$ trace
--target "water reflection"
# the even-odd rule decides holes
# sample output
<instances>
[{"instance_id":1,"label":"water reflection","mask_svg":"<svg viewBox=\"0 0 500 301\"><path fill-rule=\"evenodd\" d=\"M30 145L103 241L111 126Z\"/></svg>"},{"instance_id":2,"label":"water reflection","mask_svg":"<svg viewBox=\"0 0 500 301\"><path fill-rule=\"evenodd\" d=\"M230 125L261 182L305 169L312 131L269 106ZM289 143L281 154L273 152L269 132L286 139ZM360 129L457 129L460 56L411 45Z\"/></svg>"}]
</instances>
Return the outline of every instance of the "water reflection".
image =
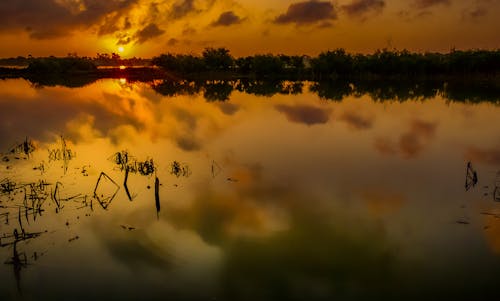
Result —
<instances>
[{"instance_id":1,"label":"water reflection","mask_svg":"<svg viewBox=\"0 0 500 301\"><path fill-rule=\"evenodd\" d=\"M0 166L0 254L2 261L0 291L1 300L26 299L78 300L112 298L129 299L194 299L327 300L452 298L459 300L494 294L500 270L498 232L500 224L498 201L499 141L498 95L465 97L471 102L449 102L448 86L428 84L429 89L411 84L411 93L391 82L381 87L364 87L359 83L328 85L317 83L235 81L183 82L153 81L147 83L115 80L99 81L79 88L35 86L24 80L0 81L0 148L2 152ZM464 172L471 161L470 181L478 183L464 190ZM93 290L81 289L82 282Z\"/></svg>"},{"instance_id":2,"label":"water reflection","mask_svg":"<svg viewBox=\"0 0 500 301\"><path fill-rule=\"evenodd\" d=\"M500 88L498 81L494 78L471 79L419 79L409 80L399 79L395 80L387 79L370 79L336 80L314 82L309 88L310 92L314 92L321 98L336 101L340 101L348 96L359 96L367 94L376 101L399 101L431 99L439 95L451 101L484 102L482 101L499 102ZM207 101L229 101L232 92L237 91L259 96L265 96L270 97L277 94L300 94L304 92L304 82L298 81L268 80L253 80L249 79L231 80L160 80L149 77L137 77L123 78L118 79L123 84L138 82L148 83L154 90L163 95L167 96L203 94ZM44 77L28 77L27 79L36 87L53 86L61 86L73 88L88 86L102 79L85 76L59 77Z\"/></svg>"}]
</instances>

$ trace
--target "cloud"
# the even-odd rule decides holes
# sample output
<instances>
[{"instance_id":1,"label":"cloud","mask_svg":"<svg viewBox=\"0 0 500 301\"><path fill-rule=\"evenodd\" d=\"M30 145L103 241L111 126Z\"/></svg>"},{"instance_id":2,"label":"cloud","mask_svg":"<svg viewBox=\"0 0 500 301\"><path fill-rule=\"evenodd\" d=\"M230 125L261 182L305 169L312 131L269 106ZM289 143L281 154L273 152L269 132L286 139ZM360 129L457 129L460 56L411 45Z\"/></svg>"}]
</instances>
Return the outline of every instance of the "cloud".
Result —
<instances>
[{"instance_id":1,"label":"cloud","mask_svg":"<svg viewBox=\"0 0 500 301\"><path fill-rule=\"evenodd\" d=\"M303 105L292 106L286 105L278 105L274 108L280 112L284 114L288 120L292 122L306 124L306 125L323 124L327 123L329 120L330 111L319 108L313 106Z\"/></svg>"},{"instance_id":2,"label":"cloud","mask_svg":"<svg viewBox=\"0 0 500 301\"><path fill-rule=\"evenodd\" d=\"M408 158L412 158L417 156L423 149L434 135L438 124L426 122L418 120L412 122L410 131L402 135L399 142L400 149L404 157Z\"/></svg>"},{"instance_id":3,"label":"cloud","mask_svg":"<svg viewBox=\"0 0 500 301\"><path fill-rule=\"evenodd\" d=\"M195 5L194 4L194 0L181 0L173 4L170 14L171 19L178 19L182 18L186 16L192 12L196 11Z\"/></svg>"},{"instance_id":4,"label":"cloud","mask_svg":"<svg viewBox=\"0 0 500 301\"><path fill-rule=\"evenodd\" d=\"M374 144L375 149L380 153L384 155L392 155L398 152L396 148L390 140L386 138L384 138L380 137L375 139Z\"/></svg>"},{"instance_id":5,"label":"cloud","mask_svg":"<svg viewBox=\"0 0 500 301\"><path fill-rule=\"evenodd\" d=\"M332 3L328 2L329 1L324 2L320 1L311 0L309 1L295 3L290 5L286 13L282 14L275 18L274 23L281 24L294 23L298 25L310 24L322 21L332 20L337 18L337 13Z\"/></svg>"},{"instance_id":6,"label":"cloud","mask_svg":"<svg viewBox=\"0 0 500 301\"><path fill-rule=\"evenodd\" d=\"M177 45L180 41L179 40L175 38L172 38L168 40L167 43L168 46L173 46Z\"/></svg>"},{"instance_id":7,"label":"cloud","mask_svg":"<svg viewBox=\"0 0 500 301\"><path fill-rule=\"evenodd\" d=\"M198 234L208 245L221 247L225 256L220 278L224 280L223 287L240 288L243 283L247 287L259 287L265 292L272 292L277 279L279 286L278 296L282 299L296 299L298 286L300 295L312 300L335 299L337 290L347 291L355 282L361 286L367 286L383 277L392 277L393 273L386 274L379 271L392 271L396 262L394 254L398 254L392 244L388 242L386 230L378 222L371 219L360 219L348 213L339 214L320 199L316 199L309 193L304 194L299 185L280 185L275 181L263 181L261 173L266 171L266 166L241 166L236 175L237 179L247 178L243 186L241 181L234 183L229 193L206 186L205 190L197 188L195 197L187 205L169 208L166 213L169 222L177 229ZM236 289L231 299L264 299L260 291ZM390 202L400 195L390 192L383 195ZM225 170L237 167L234 163L230 166L221 162ZM332 283L339 283L334 289L330 289ZM343 278L338 282L339 272ZM397 204L391 205L397 209ZM338 273L330 273L334 270ZM342 226L348 224L347 228Z\"/></svg>"},{"instance_id":8,"label":"cloud","mask_svg":"<svg viewBox=\"0 0 500 301\"><path fill-rule=\"evenodd\" d=\"M238 16L232 11L226 11L221 14L218 19L211 24L213 26L228 26L241 23L244 20Z\"/></svg>"},{"instance_id":9,"label":"cloud","mask_svg":"<svg viewBox=\"0 0 500 301\"><path fill-rule=\"evenodd\" d=\"M498 148L486 149L482 149L475 147L469 147L466 152L465 156L467 160L475 162L479 162L484 164L493 165L500 165L500 147Z\"/></svg>"},{"instance_id":10,"label":"cloud","mask_svg":"<svg viewBox=\"0 0 500 301\"><path fill-rule=\"evenodd\" d=\"M486 8L482 7L478 7L474 9L469 11L465 11L463 15L463 16L468 18L469 19L477 19L487 15L488 11Z\"/></svg>"},{"instance_id":11,"label":"cloud","mask_svg":"<svg viewBox=\"0 0 500 301\"><path fill-rule=\"evenodd\" d=\"M128 45L131 41L132 43L132 37L131 37L126 34L120 34L116 36L118 40L116 44L117 45Z\"/></svg>"},{"instance_id":12,"label":"cloud","mask_svg":"<svg viewBox=\"0 0 500 301\"><path fill-rule=\"evenodd\" d=\"M121 29L119 25L120 18L123 17L119 14L113 14L106 16L103 21L98 30L98 35L103 35L115 33Z\"/></svg>"},{"instance_id":13,"label":"cloud","mask_svg":"<svg viewBox=\"0 0 500 301\"><path fill-rule=\"evenodd\" d=\"M92 124L88 123L88 127L107 136L115 128L124 124L129 125L138 130L142 128L141 122L137 116L123 112L114 111L98 102L90 101L79 96L75 96L73 91L66 89L55 90L50 88L34 90L28 82L17 83L13 81L8 83L3 83L0 95L0 138L0 151L4 151L16 142L27 136L42 140L51 139L51 133L59 133L67 128L75 120L79 120L82 126L82 115ZM35 94L26 100L22 93L11 97L6 92L5 86L16 87ZM118 107L122 107L122 99L112 94L103 93L102 101L106 102L111 100L115 103L119 103ZM69 138L77 138L76 133L69 131ZM75 102L67 102L68 97L72 98ZM44 124L42 128L39 123Z\"/></svg>"},{"instance_id":14,"label":"cloud","mask_svg":"<svg viewBox=\"0 0 500 301\"><path fill-rule=\"evenodd\" d=\"M342 120L346 122L352 129L359 130L364 130L372 128L373 126L374 121L372 117L364 116L360 115L359 113L353 112L346 112L339 118Z\"/></svg>"},{"instance_id":15,"label":"cloud","mask_svg":"<svg viewBox=\"0 0 500 301\"><path fill-rule=\"evenodd\" d=\"M489 8L485 7L493 1L487 0L477 0L474 6L467 8L462 11L462 19L464 20L473 21L477 21L488 14L488 9Z\"/></svg>"},{"instance_id":16,"label":"cloud","mask_svg":"<svg viewBox=\"0 0 500 301\"><path fill-rule=\"evenodd\" d=\"M334 26L332 22L328 21L324 21L326 22L323 22L317 26L318 28L322 29L326 28L330 28Z\"/></svg>"},{"instance_id":17,"label":"cloud","mask_svg":"<svg viewBox=\"0 0 500 301\"><path fill-rule=\"evenodd\" d=\"M239 105L233 104L228 102L224 102L218 104L219 109L226 115L233 115L239 111L240 107Z\"/></svg>"},{"instance_id":18,"label":"cloud","mask_svg":"<svg viewBox=\"0 0 500 301\"><path fill-rule=\"evenodd\" d=\"M137 44L141 44L153 38L160 36L165 33L165 31L159 28L156 24L152 23L142 29L136 32L135 36L136 42Z\"/></svg>"},{"instance_id":19,"label":"cloud","mask_svg":"<svg viewBox=\"0 0 500 301\"><path fill-rule=\"evenodd\" d=\"M195 32L197 32L195 28L191 27L187 26L189 27L185 27L182 32L182 35L193 35L197 33Z\"/></svg>"},{"instance_id":20,"label":"cloud","mask_svg":"<svg viewBox=\"0 0 500 301\"><path fill-rule=\"evenodd\" d=\"M341 9L347 13L350 17L356 17L363 16L370 12L379 13L385 8L386 4L384 0L355 0L349 4L341 6Z\"/></svg>"},{"instance_id":21,"label":"cloud","mask_svg":"<svg viewBox=\"0 0 500 301\"><path fill-rule=\"evenodd\" d=\"M462 10L462 19L467 21L476 22L480 21L484 17L490 14L493 9L500 4L500 0L477 0L473 4L472 1L470 6Z\"/></svg>"},{"instance_id":22,"label":"cloud","mask_svg":"<svg viewBox=\"0 0 500 301\"><path fill-rule=\"evenodd\" d=\"M98 32L107 33L119 28L115 25L117 20L126 14L139 0L110 0L106 1L94 0L69 1L41 0L2 0L0 3L0 18L3 20L0 24L0 31L25 30L29 32L31 38L36 39L50 39L70 35L72 31L79 29L86 29L91 27L100 25Z\"/></svg>"},{"instance_id":23,"label":"cloud","mask_svg":"<svg viewBox=\"0 0 500 301\"><path fill-rule=\"evenodd\" d=\"M186 135L187 136L182 136L175 138L175 141L178 147L185 151L189 152L192 151L197 151L201 149L202 147L201 143L194 137Z\"/></svg>"},{"instance_id":24,"label":"cloud","mask_svg":"<svg viewBox=\"0 0 500 301\"><path fill-rule=\"evenodd\" d=\"M428 17L432 15L432 12L429 10L418 10L415 12L408 10L402 10L397 13L397 16L403 19L407 22L413 21L418 19L419 20Z\"/></svg>"},{"instance_id":25,"label":"cloud","mask_svg":"<svg viewBox=\"0 0 500 301\"><path fill-rule=\"evenodd\" d=\"M410 125L410 129L400 136L398 145L392 142L392 141L386 138L377 138L374 143L375 149L384 155L389 155L398 154L407 159L417 157L431 141L435 134L437 127L437 123L428 122L419 120L414 120Z\"/></svg>"},{"instance_id":26,"label":"cloud","mask_svg":"<svg viewBox=\"0 0 500 301\"><path fill-rule=\"evenodd\" d=\"M421 9L425 9L430 7L442 4L447 5L451 4L450 3L450 0L414 0L414 4L417 8Z\"/></svg>"}]
</instances>

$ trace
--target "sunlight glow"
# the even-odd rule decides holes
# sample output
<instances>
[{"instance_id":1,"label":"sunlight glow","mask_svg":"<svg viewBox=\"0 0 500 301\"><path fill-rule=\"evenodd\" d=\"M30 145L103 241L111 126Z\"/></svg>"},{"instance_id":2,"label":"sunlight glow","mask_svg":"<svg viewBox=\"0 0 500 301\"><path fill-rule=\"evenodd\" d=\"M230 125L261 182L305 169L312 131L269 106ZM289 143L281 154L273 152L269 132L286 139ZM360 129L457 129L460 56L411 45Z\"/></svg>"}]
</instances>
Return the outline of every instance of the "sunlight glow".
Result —
<instances>
[{"instance_id":1,"label":"sunlight glow","mask_svg":"<svg viewBox=\"0 0 500 301\"><path fill-rule=\"evenodd\" d=\"M125 70L126 68L126 66L122 65L120 66L119 67L120 70Z\"/></svg>"},{"instance_id":2,"label":"sunlight glow","mask_svg":"<svg viewBox=\"0 0 500 301\"><path fill-rule=\"evenodd\" d=\"M118 48L118 52L123 53L125 49L123 48L125 47L121 46L119 47Z\"/></svg>"}]
</instances>

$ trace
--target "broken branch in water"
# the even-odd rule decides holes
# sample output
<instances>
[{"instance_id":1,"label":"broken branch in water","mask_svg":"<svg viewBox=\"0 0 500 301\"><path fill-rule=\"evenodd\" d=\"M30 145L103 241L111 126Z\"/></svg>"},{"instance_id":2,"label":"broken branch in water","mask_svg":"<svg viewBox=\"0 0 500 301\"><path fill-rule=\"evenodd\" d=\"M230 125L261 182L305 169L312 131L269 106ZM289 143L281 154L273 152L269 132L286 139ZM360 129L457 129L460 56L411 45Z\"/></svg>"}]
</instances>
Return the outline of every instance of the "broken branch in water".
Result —
<instances>
[{"instance_id":1,"label":"broken branch in water","mask_svg":"<svg viewBox=\"0 0 500 301\"><path fill-rule=\"evenodd\" d=\"M94 191L94 196L100 204L102 208L106 210L116 195L120 188L120 186L104 172L101 173L96 183Z\"/></svg>"},{"instance_id":2,"label":"broken branch in water","mask_svg":"<svg viewBox=\"0 0 500 301\"><path fill-rule=\"evenodd\" d=\"M157 217L159 220L160 206L159 189L160 183L158 177L155 177L155 202L157 213Z\"/></svg>"},{"instance_id":3,"label":"broken branch in water","mask_svg":"<svg viewBox=\"0 0 500 301\"><path fill-rule=\"evenodd\" d=\"M495 187L493 193L493 197L494 201L500 202L500 171L498 171L496 175L495 183Z\"/></svg>"},{"instance_id":4,"label":"broken branch in water","mask_svg":"<svg viewBox=\"0 0 500 301\"><path fill-rule=\"evenodd\" d=\"M473 187L477 184L478 180L477 172L473 169L471 162L469 161L467 164L466 172L465 187L466 191Z\"/></svg>"},{"instance_id":5,"label":"broken branch in water","mask_svg":"<svg viewBox=\"0 0 500 301\"><path fill-rule=\"evenodd\" d=\"M123 185L126 193L129 200L130 201L132 201L133 200L128 188L127 184L129 172L129 170L127 166L125 169L125 174L124 181Z\"/></svg>"},{"instance_id":6,"label":"broken branch in water","mask_svg":"<svg viewBox=\"0 0 500 301\"><path fill-rule=\"evenodd\" d=\"M212 178L214 178L220 173L222 169L221 168L217 163L215 160L212 160L211 168L211 172Z\"/></svg>"}]
</instances>

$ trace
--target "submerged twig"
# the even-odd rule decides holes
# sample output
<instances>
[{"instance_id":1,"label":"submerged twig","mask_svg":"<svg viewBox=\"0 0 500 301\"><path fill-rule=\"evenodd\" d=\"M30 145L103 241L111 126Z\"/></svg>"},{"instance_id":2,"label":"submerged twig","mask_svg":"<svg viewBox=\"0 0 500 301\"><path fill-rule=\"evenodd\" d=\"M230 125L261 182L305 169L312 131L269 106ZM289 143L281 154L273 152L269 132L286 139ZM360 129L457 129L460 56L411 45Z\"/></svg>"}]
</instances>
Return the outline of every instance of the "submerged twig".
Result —
<instances>
[{"instance_id":1,"label":"submerged twig","mask_svg":"<svg viewBox=\"0 0 500 301\"><path fill-rule=\"evenodd\" d=\"M103 172L102 171L96 183L96 185L94 191L94 198L96 198L98 202L99 202L103 209L107 209L111 202L114 198L119 190L120 186L111 178L105 173ZM101 187L101 182L103 179L107 180L113 184L115 189L113 193L109 194L105 197L104 194L99 194L98 191Z\"/></svg>"},{"instance_id":2,"label":"submerged twig","mask_svg":"<svg viewBox=\"0 0 500 301\"><path fill-rule=\"evenodd\" d=\"M129 172L129 170L127 166L125 169L125 174L124 181L123 185L126 193L129 200L130 201L132 201L133 200L128 188L127 184Z\"/></svg>"},{"instance_id":3,"label":"submerged twig","mask_svg":"<svg viewBox=\"0 0 500 301\"><path fill-rule=\"evenodd\" d=\"M466 172L465 187L466 191L473 187L477 184L478 180L477 172L473 169L471 162L469 161L467 164Z\"/></svg>"},{"instance_id":4,"label":"submerged twig","mask_svg":"<svg viewBox=\"0 0 500 301\"><path fill-rule=\"evenodd\" d=\"M159 189L160 183L158 177L155 177L155 202L157 213L157 217L159 220L160 206Z\"/></svg>"}]
</instances>

